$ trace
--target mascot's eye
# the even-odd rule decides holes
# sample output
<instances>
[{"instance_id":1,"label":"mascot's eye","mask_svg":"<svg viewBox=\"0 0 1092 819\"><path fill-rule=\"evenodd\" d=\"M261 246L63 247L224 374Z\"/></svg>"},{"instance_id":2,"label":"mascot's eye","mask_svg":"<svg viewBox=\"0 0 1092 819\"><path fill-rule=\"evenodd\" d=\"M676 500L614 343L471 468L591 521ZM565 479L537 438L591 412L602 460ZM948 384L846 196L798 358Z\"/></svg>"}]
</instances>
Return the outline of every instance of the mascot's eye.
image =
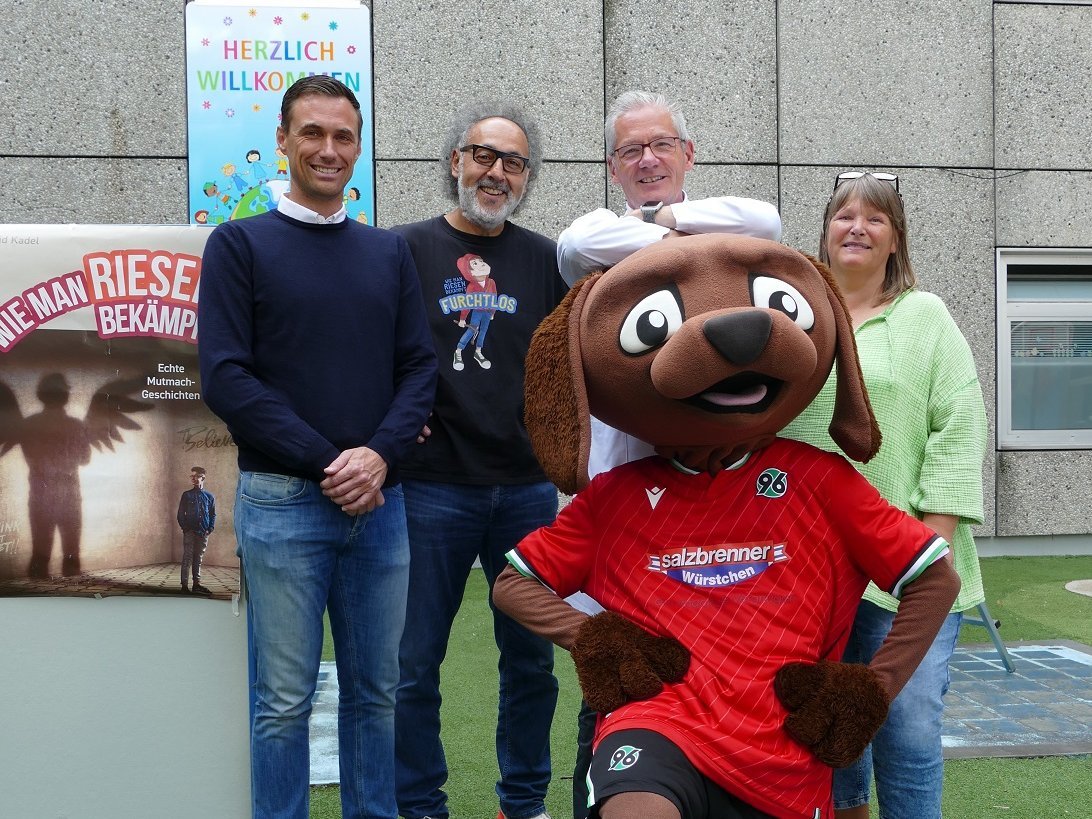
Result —
<instances>
[{"instance_id":1,"label":"mascot's eye","mask_svg":"<svg viewBox=\"0 0 1092 819\"><path fill-rule=\"evenodd\" d=\"M620 333L620 344L624 351L632 355L639 355L662 344L674 334L682 325L682 307L677 293L670 289L664 289L648 295L630 310L623 323Z\"/></svg>"},{"instance_id":2,"label":"mascot's eye","mask_svg":"<svg viewBox=\"0 0 1092 819\"><path fill-rule=\"evenodd\" d=\"M804 331L809 331L814 325L814 314L810 305L797 289L785 282L769 276L754 276L751 283L752 301L756 307L776 310L784 313Z\"/></svg>"}]
</instances>

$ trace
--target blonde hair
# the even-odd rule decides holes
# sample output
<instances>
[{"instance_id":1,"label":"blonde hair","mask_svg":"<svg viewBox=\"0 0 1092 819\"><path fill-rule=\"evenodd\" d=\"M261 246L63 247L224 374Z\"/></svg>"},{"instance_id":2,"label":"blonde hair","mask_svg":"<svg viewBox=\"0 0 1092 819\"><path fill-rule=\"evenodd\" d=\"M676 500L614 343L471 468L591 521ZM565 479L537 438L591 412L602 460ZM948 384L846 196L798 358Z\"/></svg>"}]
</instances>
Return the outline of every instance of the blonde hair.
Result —
<instances>
[{"instance_id":1,"label":"blonde hair","mask_svg":"<svg viewBox=\"0 0 1092 819\"><path fill-rule=\"evenodd\" d=\"M889 218L896 240L896 249L887 260L884 280L878 303L883 304L916 286L916 278L909 258L907 224L901 196L889 182L880 180L868 173L857 178L844 181L834 191L826 206L819 246L819 259L826 264L830 264L827 248L827 238L829 225L834 215L849 202L854 200L881 211Z\"/></svg>"}]
</instances>

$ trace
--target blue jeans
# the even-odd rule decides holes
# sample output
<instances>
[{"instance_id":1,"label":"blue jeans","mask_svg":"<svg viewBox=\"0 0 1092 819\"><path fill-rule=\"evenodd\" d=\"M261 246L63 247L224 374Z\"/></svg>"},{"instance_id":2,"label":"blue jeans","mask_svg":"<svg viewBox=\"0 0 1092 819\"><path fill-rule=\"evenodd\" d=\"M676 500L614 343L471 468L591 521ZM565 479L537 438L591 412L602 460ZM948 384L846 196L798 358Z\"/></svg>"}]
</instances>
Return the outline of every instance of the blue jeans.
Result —
<instances>
[{"instance_id":1,"label":"blue jeans","mask_svg":"<svg viewBox=\"0 0 1092 819\"><path fill-rule=\"evenodd\" d=\"M940 819L943 770L941 731L943 696L948 690L950 678L948 664L954 650L962 618L961 612L947 617L924 659L891 705L887 719L860 760L848 768L834 770L834 805L837 810L868 804L870 784L874 770L881 819ZM844 657L847 662L869 663L890 629L895 614L866 601L861 601Z\"/></svg>"},{"instance_id":2,"label":"blue jeans","mask_svg":"<svg viewBox=\"0 0 1092 819\"><path fill-rule=\"evenodd\" d=\"M405 819L448 817L445 791L448 770L440 736L440 666L446 654L451 629L475 558L479 558L490 586L506 564L504 555L531 531L554 520L557 509L557 491L551 484L476 486L412 480L403 481L412 557L409 599L405 631L400 650L400 671L396 715L396 775L399 811ZM499 649L499 701L496 748L500 777L495 789L507 819L522 819L542 812L551 772L549 737L558 688L553 670L553 646L495 609L490 598L496 643Z\"/></svg>"},{"instance_id":3,"label":"blue jeans","mask_svg":"<svg viewBox=\"0 0 1092 819\"><path fill-rule=\"evenodd\" d=\"M477 349L482 349L492 318L491 314L485 310L476 310L471 312L470 319L467 324L467 328L461 337L457 345L457 350L462 350L472 342Z\"/></svg>"},{"instance_id":4,"label":"blue jeans","mask_svg":"<svg viewBox=\"0 0 1092 819\"><path fill-rule=\"evenodd\" d=\"M251 733L253 819L307 819L309 812L309 722L323 642L323 611L329 609L340 693L338 720L342 811L345 819L395 819L394 780L394 707L398 673L397 653L404 622L409 566L404 504L400 485L383 489L385 504L372 512L352 517L326 498L316 482L275 474L244 472L240 475L234 517L245 582L254 691Z\"/></svg>"}]
</instances>

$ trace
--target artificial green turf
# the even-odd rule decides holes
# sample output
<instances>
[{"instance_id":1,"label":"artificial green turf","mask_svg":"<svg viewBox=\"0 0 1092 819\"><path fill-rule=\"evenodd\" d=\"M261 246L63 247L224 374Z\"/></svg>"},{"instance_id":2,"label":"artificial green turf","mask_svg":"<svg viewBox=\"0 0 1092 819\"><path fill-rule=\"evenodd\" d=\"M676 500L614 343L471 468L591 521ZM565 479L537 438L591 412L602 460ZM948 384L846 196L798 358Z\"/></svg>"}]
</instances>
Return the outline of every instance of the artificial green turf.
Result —
<instances>
[{"instance_id":1,"label":"artificial green turf","mask_svg":"<svg viewBox=\"0 0 1092 819\"><path fill-rule=\"evenodd\" d=\"M498 807L493 787L497 776L494 745L497 699L497 659L483 573L473 571L453 630L447 659L442 668L442 733L451 774L447 787L451 816L457 819L494 819ZM980 759L947 761L945 765L944 816L948 819L1052 819L1056 817L1092 818L1092 757L1052 757L1035 759ZM1092 599L1063 590L1069 580L1092 578L1092 557L990 558L981 560L990 614L1002 621L1001 634L1005 641L1069 639L1092 646ZM561 690L552 736L554 778L547 800L547 810L557 819L571 816L571 774L575 752L575 721L580 698L568 653L557 650L556 669ZM312 787L311 819L340 819L340 806L337 786ZM968 625L961 633L961 642L982 643L988 639L982 629ZM323 659L333 659L328 638Z\"/></svg>"},{"instance_id":2,"label":"artificial green turf","mask_svg":"<svg viewBox=\"0 0 1092 819\"><path fill-rule=\"evenodd\" d=\"M1031 759L995 758L945 761L944 773L943 815L948 819L1053 819L1064 817L1087 819L1092 816L1092 757L1047 757Z\"/></svg>"},{"instance_id":3,"label":"artificial green turf","mask_svg":"<svg viewBox=\"0 0 1092 819\"><path fill-rule=\"evenodd\" d=\"M1073 557L1006 557L984 558L981 562L987 605L993 618L1001 621L1000 636L1006 641L1053 640L1068 639L1092 646L1092 598L1069 592L1064 587L1067 582L1080 579L1092 579L1092 556ZM968 626L961 630L960 643L979 643L989 641L983 628Z\"/></svg>"},{"instance_id":4,"label":"artificial green turf","mask_svg":"<svg viewBox=\"0 0 1092 819\"><path fill-rule=\"evenodd\" d=\"M487 588L482 571L472 571L462 605L453 627L448 654L441 669L442 717L442 736L451 776L445 788L448 794L450 815L458 819L495 819L499 806L494 787L498 775L495 748L495 737L498 694L497 651L493 636L491 615L487 602ZM547 810L558 819L571 815L571 776L575 761L576 718L580 697L569 653L558 649L555 656L555 673L559 680L559 700L553 725L551 745L554 776L547 799ZM340 819L340 807L338 786L312 787L311 819Z\"/></svg>"}]
</instances>

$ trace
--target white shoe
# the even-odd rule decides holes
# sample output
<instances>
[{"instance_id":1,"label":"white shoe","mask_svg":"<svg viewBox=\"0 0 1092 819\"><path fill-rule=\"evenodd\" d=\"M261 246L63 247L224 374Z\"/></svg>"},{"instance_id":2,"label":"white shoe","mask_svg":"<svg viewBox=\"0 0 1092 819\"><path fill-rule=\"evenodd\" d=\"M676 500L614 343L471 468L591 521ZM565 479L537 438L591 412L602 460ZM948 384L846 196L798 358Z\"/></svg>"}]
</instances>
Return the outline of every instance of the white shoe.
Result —
<instances>
[{"instance_id":1,"label":"white shoe","mask_svg":"<svg viewBox=\"0 0 1092 819\"><path fill-rule=\"evenodd\" d=\"M462 351L458 349L454 351L453 365L453 369L457 371L462 371L464 368L462 357Z\"/></svg>"},{"instance_id":2,"label":"white shoe","mask_svg":"<svg viewBox=\"0 0 1092 819\"><path fill-rule=\"evenodd\" d=\"M488 370L491 366L491 362L485 358L481 350L480 349L476 349L473 356L475 361L484 369ZM540 817L532 817L532 819L540 819ZM548 816L546 819L550 819Z\"/></svg>"}]
</instances>

